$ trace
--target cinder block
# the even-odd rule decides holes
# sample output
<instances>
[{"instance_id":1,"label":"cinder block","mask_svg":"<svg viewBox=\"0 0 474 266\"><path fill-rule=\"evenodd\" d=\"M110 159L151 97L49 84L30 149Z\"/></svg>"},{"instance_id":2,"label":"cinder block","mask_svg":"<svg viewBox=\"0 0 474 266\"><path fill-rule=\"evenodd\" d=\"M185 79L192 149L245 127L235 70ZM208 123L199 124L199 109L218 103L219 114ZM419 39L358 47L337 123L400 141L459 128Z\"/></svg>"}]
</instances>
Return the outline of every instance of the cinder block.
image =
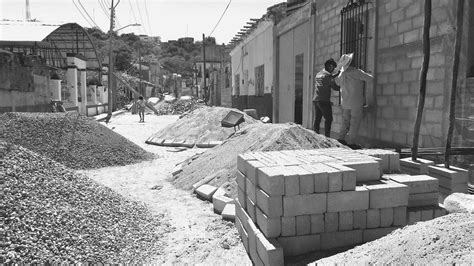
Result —
<instances>
[{"instance_id":1,"label":"cinder block","mask_svg":"<svg viewBox=\"0 0 474 266\"><path fill-rule=\"evenodd\" d=\"M299 193L300 183L300 179L298 173L298 166L288 166L283 168L284 172L283 172L285 188L285 192L284 195L289 196L294 195L298 195Z\"/></svg>"},{"instance_id":2,"label":"cinder block","mask_svg":"<svg viewBox=\"0 0 474 266\"><path fill-rule=\"evenodd\" d=\"M200 198L211 202L212 201L212 197L214 193L217 189L218 188L211 185L205 184L196 189L195 191L198 197Z\"/></svg>"},{"instance_id":3,"label":"cinder block","mask_svg":"<svg viewBox=\"0 0 474 266\"><path fill-rule=\"evenodd\" d=\"M400 171L400 154L396 152L390 152L389 155L390 168L390 172L396 172Z\"/></svg>"},{"instance_id":4,"label":"cinder block","mask_svg":"<svg viewBox=\"0 0 474 266\"><path fill-rule=\"evenodd\" d=\"M247 197L246 198L246 202L247 210L246 208L247 213L250 217L255 224L257 220L256 213L256 204L252 200Z\"/></svg>"},{"instance_id":5,"label":"cinder block","mask_svg":"<svg viewBox=\"0 0 474 266\"><path fill-rule=\"evenodd\" d=\"M447 213L446 209L442 208L444 207L439 206L438 207L434 209L434 218L440 217L446 215Z\"/></svg>"},{"instance_id":6,"label":"cinder block","mask_svg":"<svg viewBox=\"0 0 474 266\"><path fill-rule=\"evenodd\" d=\"M310 216L311 222L311 234L316 234L324 232L325 228L324 218L324 214L315 214Z\"/></svg>"},{"instance_id":7,"label":"cinder block","mask_svg":"<svg viewBox=\"0 0 474 266\"><path fill-rule=\"evenodd\" d=\"M273 238L277 237L281 235L281 221L280 217L275 218L271 218L267 216L257 207L256 208L257 223L262 233L268 238Z\"/></svg>"},{"instance_id":8,"label":"cinder block","mask_svg":"<svg viewBox=\"0 0 474 266\"><path fill-rule=\"evenodd\" d=\"M244 174L246 173L246 165L247 161L253 160L257 160L252 156L251 157L250 153L245 153L243 154L239 154L237 157L237 169Z\"/></svg>"},{"instance_id":9,"label":"cinder block","mask_svg":"<svg viewBox=\"0 0 474 266\"><path fill-rule=\"evenodd\" d=\"M429 160L418 158L417 161L413 161L411 157L407 157L399 160L400 166L402 172L405 173L412 175L419 175L428 174L428 168L430 165L434 165L434 162Z\"/></svg>"},{"instance_id":10,"label":"cinder block","mask_svg":"<svg viewBox=\"0 0 474 266\"><path fill-rule=\"evenodd\" d=\"M353 229L353 212L351 211L346 211L344 212L339 212L339 231L348 231Z\"/></svg>"},{"instance_id":11,"label":"cinder block","mask_svg":"<svg viewBox=\"0 0 474 266\"><path fill-rule=\"evenodd\" d=\"M353 230L351 231L344 231L324 233L321 234L321 249L324 250L341 247L346 247L355 245L359 244L363 242L363 230Z\"/></svg>"},{"instance_id":12,"label":"cinder block","mask_svg":"<svg viewBox=\"0 0 474 266\"><path fill-rule=\"evenodd\" d=\"M274 239L267 239L263 234L259 234L256 236L257 252L264 265L279 265L284 266L284 255L282 246Z\"/></svg>"},{"instance_id":13,"label":"cinder block","mask_svg":"<svg viewBox=\"0 0 474 266\"><path fill-rule=\"evenodd\" d=\"M314 175L310 172L300 167L298 168L300 169L298 175L299 175L300 185L299 193L302 194L310 194L314 193Z\"/></svg>"},{"instance_id":14,"label":"cinder block","mask_svg":"<svg viewBox=\"0 0 474 266\"><path fill-rule=\"evenodd\" d=\"M238 194L237 196L243 210L246 210L247 209L246 205L247 207L247 198L246 194L242 189L238 188L237 192Z\"/></svg>"},{"instance_id":15,"label":"cinder block","mask_svg":"<svg viewBox=\"0 0 474 266\"><path fill-rule=\"evenodd\" d=\"M407 223L407 207L396 207L392 209L394 209L393 220L393 225L396 226L405 226Z\"/></svg>"},{"instance_id":16,"label":"cinder block","mask_svg":"<svg viewBox=\"0 0 474 266\"><path fill-rule=\"evenodd\" d=\"M334 232L338 230L339 228L339 214L336 212L328 212L324 214L324 218L325 232Z\"/></svg>"},{"instance_id":17,"label":"cinder block","mask_svg":"<svg viewBox=\"0 0 474 266\"><path fill-rule=\"evenodd\" d=\"M224 220L233 221L235 220L236 213L235 210L235 205L231 203L228 204L227 203L222 211L221 215Z\"/></svg>"},{"instance_id":18,"label":"cinder block","mask_svg":"<svg viewBox=\"0 0 474 266\"><path fill-rule=\"evenodd\" d=\"M301 165L302 168L308 171L313 175L314 183L314 192L319 193L321 193L328 192L329 188L329 186L328 173L323 170L327 167L323 164L319 163L320 164L308 165Z\"/></svg>"},{"instance_id":19,"label":"cinder block","mask_svg":"<svg viewBox=\"0 0 474 266\"><path fill-rule=\"evenodd\" d=\"M247 231L245 229L242 224L242 223L238 217L237 217L235 221L236 227L240 237L243 245L247 253L249 252L248 235Z\"/></svg>"},{"instance_id":20,"label":"cinder block","mask_svg":"<svg viewBox=\"0 0 474 266\"><path fill-rule=\"evenodd\" d=\"M296 235L309 235L311 232L311 220L309 215L302 215L300 216L296 216Z\"/></svg>"},{"instance_id":21,"label":"cinder block","mask_svg":"<svg viewBox=\"0 0 474 266\"><path fill-rule=\"evenodd\" d=\"M409 194L415 194L433 192L437 192L439 184L438 179L427 175L387 175L388 178L394 181L408 186L409 190Z\"/></svg>"},{"instance_id":22,"label":"cinder block","mask_svg":"<svg viewBox=\"0 0 474 266\"><path fill-rule=\"evenodd\" d=\"M214 197L219 196L226 196L227 198L227 191L223 188L219 187L214 193L212 199L212 201L214 201Z\"/></svg>"},{"instance_id":23,"label":"cinder block","mask_svg":"<svg viewBox=\"0 0 474 266\"><path fill-rule=\"evenodd\" d=\"M238 187L244 191L246 191L246 180L245 175L241 172L237 170L236 173L236 184L237 182Z\"/></svg>"},{"instance_id":24,"label":"cinder block","mask_svg":"<svg viewBox=\"0 0 474 266\"><path fill-rule=\"evenodd\" d=\"M330 167L328 167L326 171L328 172L328 191L331 192L337 192L342 190L343 182L343 176L342 172L338 169Z\"/></svg>"},{"instance_id":25,"label":"cinder block","mask_svg":"<svg viewBox=\"0 0 474 266\"><path fill-rule=\"evenodd\" d=\"M379 180L381 175L381 170L379 162L378 162L374 160L372 161L364 161L344 162L340 163L355 170L356 170L357 174L356 178L358 182Z\"/></svg>"},{"instance_id":26,"label":"cinder block","mask_svg":"<svg viewBox=\"0 0 474 266\"><path fill-rule=\"evenodd\" d=\"M282 167L263 167L258 169L258 186L268 194L272 196L284 195L284 189L285 187L284 182L284 178L282 174L283 170Z\"/></svg>"},{"instance_id":27,"label":"cinder block","mask_svg":"<svg viewBox=\"0 0 474 266\"><path fill-rule=\"evenodd\" d=\"M432 207L426 207L425 209L421 210L421 221L425 221L432 220L434 217L434 212Z\"/></svg>"},{"instance_id":28,"label":"cinder block","mask_svg":"<svg viewBox=\"0 0 474 266\"><path fill-rule=\"evenodd\" d=\"M213 199L213 209L215 213L220 214L221 214L225 206L230 203L233 203L233 199L223 195L218 195L214 194Z\"/></svg>"},{"instance_id":29,"label":"cinder block","mask_svg":"<svg viewBox=\"0 0 474 266\"><path fill-rule=\"evenodd\" d=\"M289 216L308 215L322 213L326 212L327 196L326 192L319 194L311 194L303 195L287 196L283 196L283 212L284 216Z\"/></svg>"},{"instance_id":30,"label":"cinder block","mask_svg":"<svg viewBox=\"0 0 474 266\"><path fill-rule=\"evenodd\" d=\"M377 182L373 182L364 186L369 190L370 196L370 201L369 208L383 208L404 206L408 206L408 200L409 190L407 186L393 181L387 180L382 180Z\"/></svg>"},{"instance_id":31,"label":"cinder block","mask_svg":"<svg viewBox=\"0 0 474 266\"><path fill-rule=\"evenodd\" d=\"M366 188L362 187L356 187L356 191L348 191L327 193L327 212L337 212L357 210L363 210L368 209L369 205L369 192Z\"/></svg>"},{"instance_id":32,"label":"cinder block","mask_svg":"<svg viewBox=\"0 0 474 266\"><path fill-rule=\"evenodd\" d=\"M450 169L446 169L443 165L438 165L434 166L428 166L428 174L433 177L438 178L440 186L451 190L450 193L455 192L460 192L465 193L467 190L468 171L467 170L451 166Z\"/></svg>"},{"instance_id":33,"label":"cinder block","mask_svg":"<svg viewBox=\"0 0 474 266\"><path fill-rule=\"evenodd\" d=\"M281 222L282 226L281 233L282 236L295 236L296 234L296 218L295 216L291 216L287 217L288 216L284 216L282 217L281 218Z\"/></svg>"},{"instance_id":34,"label":"cinder block","mask_svg":"<svg viewBox=\"0 0 474 266\"><path fill-rule=\"evenodd\" d=\"M338 170L342 173L342 190L345 191L351 190L351 191L355 190L356 184L356 179L357 171L349 167L342 165L338 163L328 163L326 164Z\"/></svg>"},{"instance_id":35,"label":"cinder block","mask_svg":"<svg viewBox=\"0 0 474 266\"><path fill-rule=\"evenodd\" d=\"M250 179L246 178L246 193L247 197L251 199L255 204L256 201L256 187L254 183L252 183Z\"/></svg>"},{"instance_id":36,"label":"cinder block","mask_svg":"<svg viewBox=\"0 0 474 266\"><path fill-rule=\"evenodd\" d=\"M317 235L306 235L302 236L282 237L277 238L277 240L283 248L284 254L286 256L293 256L305 254L314 251L320 250L321 244L321 239L319 234Z\"/></svg>"},{"instance_id":37,"label":"cinder block","mask_svg":"<svg viewBox=\"0 0 474 266\"><path fill-rule=\"evenodd\" d=\"M353 211L353 229L355 230L359 229L363 229L367 228L367 214L366 210L360 210L358 211Z\"/></svg>"},{"instance_id":38,"label":"cinder block","mask_svg":"<svg viewBox=\"0 0 474 266\"><path fill-rule=\"evenodd\" d=\"M427 206L431 206L439 204L438 203L439 192L432 192L430 193L410 194L409 196L408 203L408 207Z\"/></svg>"},{"instance_id":39,"label":"cinder block","mask_svg":"<svg viewBox=\"0 0 474 266\"><path fill-rule=\"evenodd\" d=\"M173 169L171 173L173 177L174 176L180 173L181 171L182 173L182 170L183 164L180 164L176 165Z\"/></svg>"},{"instance_id":40,"label":"cinder block","mask_svg":"<svg viewBox=\"0 0 474 266\"><path fill-rule=\"evenodd\" d=\"M363 230L363 240L364 242L368 242L373 241L389 234L393 231L399 228L397 227L384 227L386 228L381 228L367 229Z\"/></svg>"},{"instance_id":41,"label":"cinder block","mask_svg":"<svg viewBox=\"0 0 474 266\"><path fill-rule=\"evenodd\" d=\"M412 209L413 208L409 208L407 212L408 216L408 220L407 224L410 225L414 224L420 221L421 221L421 210L416 208Z\"/></svg>"},{"instance_id":42,"label":"cinder block","mask_svg":"<svg viewBox=\"0 0 474 266\"><path fill-rule=\"evenodd\" d=\"M368 209L367 212L367 228L376 228L380 227L380 210L378 209Z\"/></svg>"},{"instance_id":43,"label":"cinder block","mask_svg":"<svg viewBox=\"0 0 474 266\"><path fill-rule=\"evenodd\" d=\"M249 253L251 259L255 264L255 261L259 261L260 259L257 252L256 236L261 233L256 226L251 220L248 220L247 223L249 229L247 230L248 236L249 250L248 254ZM246 222L242 221L242 225Z\"/></svg>"},{"instance_id":44,"label":"cinder block","mask_svg":"<svg viewBox=\"0 0 474 266\"><path fill-rule=\"evenodd\" d=\"M257 177L257 169L265 166L262 162L255 160L248 160L245 165L246 169L245 174L248 179L254 184L258 184Z\"/></svg>"},{"instance_id":45,"label":"cinder block","mask_svg":"<svg viewBox=\"0 0 474 266\"><path fill-rule=\"evenodd\" d=\"M384 208L380 209L380 226L383 227L389 227L393 225L394 212L394 208Z\"/></svg>"},{"instance_id":46,"label":"cinder block","mask_svg":"<svg viewBox=\"0 0 474 266\"><path fill-rule=\"evenodd\" d=\"M282 216L283 212L283 201L282 196L271 196L266 193L262 190L256 187L256 191L257 205L267 216L272 218L274 217L278 217Z\"/></svg>"}]
</instances>

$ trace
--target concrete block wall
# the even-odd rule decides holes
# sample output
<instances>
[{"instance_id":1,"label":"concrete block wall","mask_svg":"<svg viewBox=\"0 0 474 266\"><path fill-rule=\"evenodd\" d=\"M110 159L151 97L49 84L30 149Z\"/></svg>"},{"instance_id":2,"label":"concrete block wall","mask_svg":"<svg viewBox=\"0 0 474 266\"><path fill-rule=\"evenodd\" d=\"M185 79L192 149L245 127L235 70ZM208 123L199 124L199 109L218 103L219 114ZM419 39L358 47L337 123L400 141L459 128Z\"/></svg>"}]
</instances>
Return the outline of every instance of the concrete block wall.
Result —
<instances>
[{"instance_id":1,"label":"concrete block wall","mask_svg":"<svg viewBox=\"0 0 474 266\"><path fill-rule=\"evenodd\" d=\"M237 160L238 176L237 174L238 196L236 203L236 222L244 246L255 264L274 265L283 265L284 257L298 255L310 252L360 244L383 236L398 228L407 224L409 217L410 195L437 193L430 177L420 177L418 182L406 184L400 175L390 178L382 177L383 172L390 172L390 164L395 170L400 166L394 161L399 159L394 152L379 150L356 151L339 148L314 150L298 150L244 153L238 156ZM436 206L428 207L419 203L418 208L426 208L423 218L428 219L430 209L433 219ZM413 210L412 221L421 221L421 210ZM424 198L417 198L417 203L422 202ZM366 154L378 155L378 158ZM420 219L416 219L419 211Z\"/></svg>"}]
</instances>

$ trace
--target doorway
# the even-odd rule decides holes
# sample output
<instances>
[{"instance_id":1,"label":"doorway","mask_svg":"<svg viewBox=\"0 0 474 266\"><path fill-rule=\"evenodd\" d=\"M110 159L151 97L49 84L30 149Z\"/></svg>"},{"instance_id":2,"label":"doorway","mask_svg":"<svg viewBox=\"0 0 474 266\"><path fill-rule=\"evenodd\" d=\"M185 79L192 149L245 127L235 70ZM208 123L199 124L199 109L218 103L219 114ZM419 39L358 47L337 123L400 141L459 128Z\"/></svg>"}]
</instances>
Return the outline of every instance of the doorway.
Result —
<instances>
[{"instance_id":1,"label":"doorway","mask_svg":"<svg viewBox=\"0 0 474 266\"><path fill-rule=\"evenodd\" d=\"M299 54L295 56L295 101L294 118L294 122L301 125L303 121L303 99L304 65L304 54Z\"/></svg>"}]
</instances>

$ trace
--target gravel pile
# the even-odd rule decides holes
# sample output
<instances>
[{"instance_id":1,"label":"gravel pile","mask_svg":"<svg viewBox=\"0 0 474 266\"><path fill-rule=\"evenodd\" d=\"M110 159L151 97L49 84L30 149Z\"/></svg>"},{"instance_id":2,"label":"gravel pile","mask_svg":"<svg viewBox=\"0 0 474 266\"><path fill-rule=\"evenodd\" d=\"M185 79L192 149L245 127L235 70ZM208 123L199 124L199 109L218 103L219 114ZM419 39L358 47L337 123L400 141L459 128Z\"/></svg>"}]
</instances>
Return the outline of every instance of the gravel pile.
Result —
<instances>
[{"instance_id":1,"label":"gravel pile","mask_svg":"<svg viewBox=\"0 0 474 266\"><path fill-rule=\"evenodd\" d=\"M0 140L2 137L8 142L22 146L54 160L74 169L87 169L111 166L126 165L136 163L153 158L153 155L147 152L135 144L92 119L84 116L80 116L76 113L5 113L0 115Z\"/></svg>"},{"instance_id":2,"label":"gravel pile","mask_svg":"<svg viewBox=\"0 0 474 266\"><path fill-rule=\"evenodd\" d=\"M194 98L190 98L192 99L181 99L175 100L171 102L162 101L156 105L155 106L155 107L158 111L158 115L180 115L186 112L189 112L199 108L205 106L203 102L198 102L198 99Z\"/></svg>"},{"instance_id":3,"label":"gravel pile","mask_svg":"<svg viewBox=\"0 0 474 266\"><path fill-rule=\"evenodd\" d=\"M26 149L0 140L0 182L2 189L2 197L0 197L0 221L2 225L0 229L0 263L28 264L33 263L109 263L140 264L149 262L153 256L159 254L162 249L161 237L164 232L157 231L164 226L160 221L163 217L153 216L144 205L128 200L106 187L100 185L84 176L76 174L65 166Z\"/></svg>"}]
</instances>

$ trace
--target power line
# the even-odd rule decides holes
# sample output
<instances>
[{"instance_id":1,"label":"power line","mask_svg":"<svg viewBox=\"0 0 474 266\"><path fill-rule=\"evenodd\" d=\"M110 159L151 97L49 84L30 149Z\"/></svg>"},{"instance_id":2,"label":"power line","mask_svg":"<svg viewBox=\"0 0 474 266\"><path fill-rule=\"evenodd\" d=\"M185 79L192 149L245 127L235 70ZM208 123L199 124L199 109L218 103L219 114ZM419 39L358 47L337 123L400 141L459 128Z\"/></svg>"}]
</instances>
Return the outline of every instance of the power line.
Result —
<instances>
[{"instance_id":1,"label":"power line","mask_svg":"<svg viewBox=\"0 0 474 266\"><path fill-rule=\"evenodd\" d=\"M86 14L91 20L96 27L100 29L100 27L96 24L94 20L89 14L85 8L80 1L81 0L77 0L79 4L82 8Z\"/></svg>"},{"instance_id":2,"label":"power line","mask_svg":"<svg viewBox=\"0 0 474 266\"><path fill-rule=\"evenodd\" d=\"M221 20L226 12L232 1L233 0L229 0L229 1L226 7L218 21L211 32L210 33L209 35L208 33L208 37L210 37L219 24Z\"/></svg>"},{"instance_id":3,"label":"power line","mask_svg":"<svg viewBox=\"0 0 474 266\"><path fill-rule=\"evenodd\" d=\"M98 0L99 4L101 8L101 9L105 15L108 20L110 17L110 15L108 11L107 10L107 9L104 4L101 0Z\"/></svg>"},{"instance_id":4,"label":"power line","mask_svg":"<svg viewBox=\"0 0 474 266\"><path fill-rule=\"evenodd\" d=\"M139 12L139 14L141 25L143 29L145 34L147 33L146 30L145 25L144 27L144 22L142 16L140 8L138 1L139 0L136 0L137 7Z\"/></svg>"},{"instance_id":5,"label":"power line","mask_svg":"<svg viewBox=\"0 0 474 266\"><path fill-rule=\"evenodd\" d=\"M76 8L87 23L92 27L94 26L87 18L83 13L79 7L75 2L74 0L72 0L72 1Z\"/></svg>"},{"instance_id":6,"label":"power line","mask_svg":"<svg viewBox=\"0 0 474 266\"><path fill-rule=\"evenodd\" d=\"M147 0L144 0L145 6L146 16L148 24L148 27L150 31L150 36L152 33L152 32L149 18L147 4Z\"/></svg>"},{"instance_id":7,"label":"power line","mask_svg":"<svg viewBox=\"0 0 474 266\"><path fill-rule=\"evenodd\" d=\"M133 7L131 3L131 0L128 0L132 14L134 19L134 23L138 22L137 21L137 17L136 19L135 13Z\"/></svg>"}]
</instances>

